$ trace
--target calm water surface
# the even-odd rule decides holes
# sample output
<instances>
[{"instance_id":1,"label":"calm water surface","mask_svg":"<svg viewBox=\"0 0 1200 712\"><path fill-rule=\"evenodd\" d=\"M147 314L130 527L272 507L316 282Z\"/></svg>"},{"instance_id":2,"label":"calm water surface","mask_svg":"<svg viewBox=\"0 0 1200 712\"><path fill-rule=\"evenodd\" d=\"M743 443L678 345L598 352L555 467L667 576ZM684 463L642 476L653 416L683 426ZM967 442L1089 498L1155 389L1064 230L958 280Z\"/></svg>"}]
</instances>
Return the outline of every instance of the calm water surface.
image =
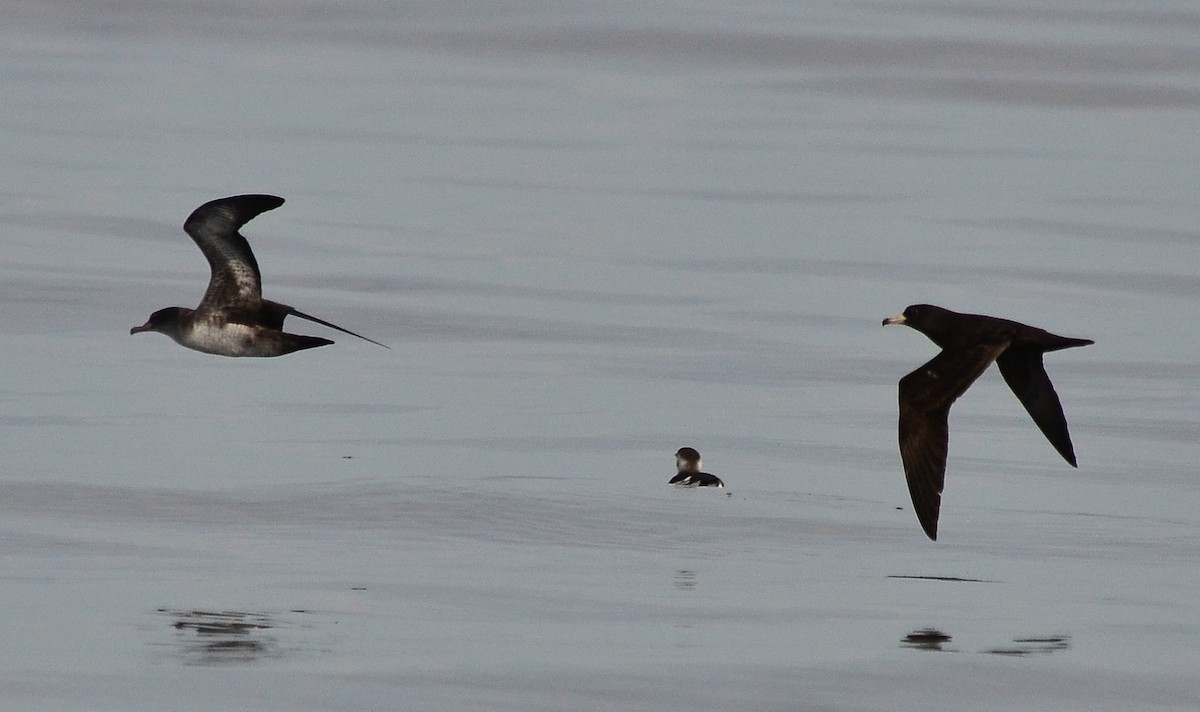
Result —
<instances>
[{"instance_id":1,"label":"calm water surface","mask_svg":"<svg viewBox=\"0 0 1200 712\"><path fill-rule=\"evenodd\" d=\"M0 145L7 160L0 181L0 443L0 603L8 615L0 661L0 700L13 709L612 710L1197 709L1200 561L1197 298L1199 294L1200 14L1190 3L575 3L345 3L335 12L319 3L50 2L11 7L0 31ZM915 331L879 328L880 320L920 300L1022 320L1097 344L1046 358L1072 427L1080 469L1062 463L993 371L956 405L940 542L927 542L911 512L895 443L895 382L936 350ZM264 271L267 295L391 344L391 352L298 323L292 329L335 337L337 345L270 361L228 360L187 351L158 336L127 336L155 308L200 300L208 268L179 226L200 202L239 192L275 192L289 201L245 228ZM728 491L669 491L675 449L694 445Z\"/></svg>"}]
</instances>

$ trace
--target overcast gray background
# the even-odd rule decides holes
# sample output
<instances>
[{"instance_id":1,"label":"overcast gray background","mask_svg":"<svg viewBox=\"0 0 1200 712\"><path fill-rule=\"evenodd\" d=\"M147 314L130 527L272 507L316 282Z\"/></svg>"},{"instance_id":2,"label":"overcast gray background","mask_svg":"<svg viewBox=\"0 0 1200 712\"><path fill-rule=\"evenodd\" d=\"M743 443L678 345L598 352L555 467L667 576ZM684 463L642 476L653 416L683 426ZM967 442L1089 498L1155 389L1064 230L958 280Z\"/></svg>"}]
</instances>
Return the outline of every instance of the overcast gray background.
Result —
<instances>
[{"instance_id":1,"label":"overcast gray background","mask_svg":"<svg viewBox=\"0 0 1200 712\"><path fill-rule=\"evenodd\" d=\"M1200 547L1197 476L1200 108L1200 12L1186 2L381 3L192 2L30 2L7 8L0 30L0 336L0 609L0 700L15 709L678 710L1195 709ZM911 512L895 442L895 381L936 353L924 336L879 322L920 300L1017 319L1097 344L1046 357L1072 428L1080 469L1067 467L992 371L955 406L940 543L927 542ZM335 345L274 360L230 360L187 351L158 335L128 336L156 308L199 301L208 267L180 225L202 201L239 192L275 192L288 201L244 228L263 268L266 295L390 344L391 352L299 321L291 329L335 338ZM677 447L696 446L729 493L667 489ZM938 653L903 645L904 636L930 627L952 637Z\"/></svg>"}]
</instances>

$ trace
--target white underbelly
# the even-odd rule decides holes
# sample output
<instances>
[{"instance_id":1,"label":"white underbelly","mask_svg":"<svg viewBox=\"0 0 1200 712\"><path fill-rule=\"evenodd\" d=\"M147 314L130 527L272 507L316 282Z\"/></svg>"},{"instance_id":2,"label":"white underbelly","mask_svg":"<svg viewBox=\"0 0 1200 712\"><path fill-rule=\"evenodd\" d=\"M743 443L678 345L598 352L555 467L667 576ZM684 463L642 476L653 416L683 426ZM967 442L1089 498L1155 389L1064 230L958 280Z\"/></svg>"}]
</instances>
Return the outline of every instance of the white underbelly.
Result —
<instances>
[{"instance_id":1,"label":"white underbelly","mask_svg":"<svg viewBox=\"0 0 1200 712\"><path fill-rule=\"evenodd\" d=\"M210 323L199 323L180 342L185 346L206 353L229 356L244 356L253 354L256 341L256 332L261 328L237 323L225 323L218 326Z\"/></svg>"}]
</instances>

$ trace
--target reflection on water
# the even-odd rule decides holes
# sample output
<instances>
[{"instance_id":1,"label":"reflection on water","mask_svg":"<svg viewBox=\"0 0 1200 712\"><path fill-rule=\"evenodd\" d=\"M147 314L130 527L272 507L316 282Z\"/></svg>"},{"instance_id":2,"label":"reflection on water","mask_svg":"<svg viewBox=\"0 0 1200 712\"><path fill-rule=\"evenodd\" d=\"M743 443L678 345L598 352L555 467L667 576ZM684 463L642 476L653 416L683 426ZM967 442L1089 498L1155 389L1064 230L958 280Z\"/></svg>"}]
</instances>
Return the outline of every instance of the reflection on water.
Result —
<instances>
[{"instance_id":1,"label":"reflection on water","mask_svg":"<svg viewBox=\"0 0 1200 712\"><path fill-rule=\"evenodd\" d=\"M279 655L280 648L278 638L269 632L277 626L272 616L265 613L226 611L177 610L159 609L158 613L168 616L172 619L171 626L178 632L175 639L177 647L176 653L187 665L220 665L252 663L261 659Z\"/></svg>"},{"instance_id":2,"label":"reflection on water","mask_svg":"<svg viewBox=\"0 0 1200 712\"><path fill-rule=\"evenodd\" d=\"M175 648L173 655L186 665L209 666L243 665L270 659L276 659L315 649L311 639L315 633L314 624L306 611L295 610L284 613L238 611L184 610L161 608L156 612L171 619L170 627L176 632L170 645Z\"/></svg>"},{"instance_id":3,"label":"reflection on water","mask_svg":"<svg viewBox=\"0 0 1200 712\"><path fill-rule=\"evenodd\" d=\"M910 633L901 640L901 647L942 652L947 650L943 646L951 641L951 636L938 630L930 628L925 628Z\"/></svg>"},{"instance_id":4,"label":"reflection on water","mask_svg":"<svg viewBox=\"0 0 1200 712\"><path fill-rule=\"evenodd\" d=\"M981 583L998 583L998 581L988 580L975 578L951 576L927 575L888 575L887 578L892 579L927 580L933 581L956 582Z\"/></svg>"},{"instance_id":5,"label":"reflection on water","mask_svg":"<svg viewBox=\"0 0 1200 712\"><path fill-rule=\"evenodd\" d=\"M1013 638L1013 646L1000 647L989 649L984 652L992 654L1014 656L1023 656L1039 654L1047 654L1070 649L1070 636L1060 635L1054 635L1045 637Z\"/></svg>"},{"instance_id":6,"label":"reflection on water","mask_svg":"<svg viewBox=\"0 0 1200 712\"><path fill-rule=\"evenodd\" d=\"M695 571L682 569L675 572L673 583L673 589L684 591L691 591L695 590L698 584L697 576Z\"/></svg>"},{"instance_id":7,"label":"reflection on water","mask_svg":"<svg viewBox=\"0 0 1200 712\"><path fill-rule=\"evenodd\" d=\"M1070 649L1070 637L1062 634L1042 637L1028 637L1014 638L1011 646L995 647L981 650L982 653L1010 656L1023 656L1045 654ZM934 628L924 628L913 631L903 638L900 644L901 648L941 652L963 652L959 649L946 647L952 640L951 635Z\"/></svg>"}]
</instances>

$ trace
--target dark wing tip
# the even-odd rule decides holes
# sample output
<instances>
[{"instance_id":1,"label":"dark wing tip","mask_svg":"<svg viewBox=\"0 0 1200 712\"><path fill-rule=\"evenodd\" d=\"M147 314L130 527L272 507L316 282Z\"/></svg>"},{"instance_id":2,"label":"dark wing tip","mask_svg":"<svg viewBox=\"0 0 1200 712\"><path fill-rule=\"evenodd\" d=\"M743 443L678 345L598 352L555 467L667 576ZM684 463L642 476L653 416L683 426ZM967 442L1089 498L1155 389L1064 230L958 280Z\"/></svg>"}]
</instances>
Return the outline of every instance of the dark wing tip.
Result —
<instances>
[{"instance_id":1,"label":"dark wing tip","mask_svg":"<svg viewBox=\"0 0 1200 712\"><path fill-rule=\"evenodd\" d=\"M285 202L282 197L266 194L244 194L215 199L207 202L194 210L184 223L184 230L190 234L215 218L229 220L232 226L231 232L238 230L241 226L261 213L277 208Z\"/></svg>"},{"instance_id":2,"label":"dark wing tip","mask_svg":"<svg viewBox=\"0 0 1200 712\"><path fill-rule=\"evenodd\" d=\"M928 480L909 477L909 484L910 493L915 513L922 528L930 540L936 541L941 500L940 487L934 489L930 487Z\"/></svg>"},{"instance_id":3,"label":"dark wing tip","mask_svg":"<svg viewBox=\"0 0 1200 712\"><path fill-rule=\"evenodd\" d=\"M920 523L924 531L932 542L937 540L937 520L936 515L931 519L922 519Z\"/></svg>"},{"instance_id":4,"label":"dark wing tip","mask_svg":"<svg viewBox=\"0 0 1200 712\"><path fill-rule=\"evenodd\" d=\"M902 400L899 427L899 441L902 464L914 511L923 530L930 539L936 541L948 449L948 406L931 412L909 407Z\"/></svg>"},{"instance_id":5,"label":"dark wing tip","mask_svg":"<svg viewBox=\"0 0 1200 712\"><path fill-rule=\"evenodd\" d=\"M937 454L929 452L929 448L925 447L915 459L911 450L902 454L907 456L904 463L906 478L914 512L923 530L930 539L936 541L941 502L942 483L944 482L945 462L943 458L939 463Z\"/></svg>"},{"instance_id":6,"label":"dark wing tip","mask_svg":"<svg viewBox=\"0 0 1200 712\"><path fill-rule=\"evenodd\" d=\"M327 321L299 311L289 306L282 307L287 310L286 313L336 330L384 348L391 351L391 347L387 345Z\"/></svg>"}]
</instances>

